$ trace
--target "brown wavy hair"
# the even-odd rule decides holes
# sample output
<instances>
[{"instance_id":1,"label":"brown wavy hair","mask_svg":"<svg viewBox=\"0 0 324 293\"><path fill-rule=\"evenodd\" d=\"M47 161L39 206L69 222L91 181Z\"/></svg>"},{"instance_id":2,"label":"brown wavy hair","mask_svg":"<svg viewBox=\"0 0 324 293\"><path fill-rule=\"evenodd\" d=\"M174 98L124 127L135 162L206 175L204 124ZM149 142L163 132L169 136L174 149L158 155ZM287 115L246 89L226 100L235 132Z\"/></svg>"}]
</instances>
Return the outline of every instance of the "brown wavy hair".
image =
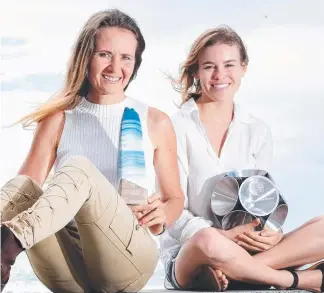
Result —
<instances>
[{"instance_id":1,"label":"brown wavy hair","mask_svg":"<svg viewBox=\"0 0 324 293\"><path fill-rule=\"evenodd\" d=\"M96 36L101 28L112 27L116 27L126 29L134 33L137 40L137 46L135 56L135 63L134 70L129 81L124 90L126 90L130 82L135 78L142 61L142 54L145 49L145 41L139 27L134 19L117 9L113 9L99 12L91 16L89 20L85 24L78 37L73 50L69 61L65 83L59 93L50 99L33 112L25 116L16 123L21 122L25 128L32 124L40 122L45 118L57 112L62 111L76 107L79 103L82 97L87 95L90 86L86 73L95 50Z\"/></svg>"},{"instance_id":2,"label":"brown wavy hair","mask_svg":"<svg viewBox=\"0 0 324 293\"><path fill-rule=\"evenodd\" d=\"M185 62L181 64L180 69L180 75L179 79L175 79L171 77L172 83L173 88L177 91L181 93L181 98L182 104L189 100L191 98L198 100L202 93L200 82L194 78L194 77L198 70L198 59L203 50L208 47L217 44L237 45L240 53L240 60L242 64L248 65L249 60L247 52L246 47L239 35L233 29L225 25L221 26L217 27L206 31L197 38L192 45L190 49L189 53Z\"/></svg>"}]
</instances>

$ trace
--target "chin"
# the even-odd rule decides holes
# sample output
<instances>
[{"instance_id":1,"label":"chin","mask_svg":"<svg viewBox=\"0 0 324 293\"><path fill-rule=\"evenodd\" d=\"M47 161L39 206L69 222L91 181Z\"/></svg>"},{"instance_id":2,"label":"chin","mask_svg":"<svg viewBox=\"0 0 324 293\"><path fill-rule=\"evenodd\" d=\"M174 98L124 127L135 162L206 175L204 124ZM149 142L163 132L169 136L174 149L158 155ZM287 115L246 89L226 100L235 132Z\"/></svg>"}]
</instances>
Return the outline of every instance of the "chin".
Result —
<instances>
[{"instance_id":1,"label":"chin","mask_svg":"<svg viewBox=\"0 0 324 293\"><path fill-rule=\"evenodd\" d=\"M211 100L215 102L224 102L230 100L225 96L213 96L212 98L211 96Z\"/></svg>"},{"instance_id":2,"label":"chin","mask_svg":"<svg viewBox=\"0 0 324 293\"><path fill-rule=\"evenodd\" d=\"M123 87L120 85L111 85L109 86L104 88L104 92L108 93L106 94L111 94L116 93L122 91L123 91Z\"/></svg>"}]
</instances>

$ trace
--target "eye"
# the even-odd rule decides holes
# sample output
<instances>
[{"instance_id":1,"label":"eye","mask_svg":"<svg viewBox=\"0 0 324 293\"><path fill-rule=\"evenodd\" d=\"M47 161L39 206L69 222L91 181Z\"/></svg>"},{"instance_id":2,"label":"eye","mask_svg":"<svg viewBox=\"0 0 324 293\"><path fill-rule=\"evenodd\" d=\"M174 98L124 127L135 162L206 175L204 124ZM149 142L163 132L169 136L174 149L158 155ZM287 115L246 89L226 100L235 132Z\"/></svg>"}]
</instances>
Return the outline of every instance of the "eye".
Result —
<instances>
[{"instance_id":1,"label":"eye","mask_svg":"<svg viewBox=\"0 0 324 293\"><path fill-rule=\"evenodd\" d=\"M205 65L204 69L208 69L206 70L211 69L214 67L210 65L206 66Z\"/></svg>"},{"instance_id":2,"label":"eye","mask_svg":"<svg viewBox=\"0 0 324 293\"><path fill-rule=\"evenodd\" d=\"M99 52L98 55L99 57L104 58L110 58L111 56L112 55L106 52Z\"/></svg>"},{"instance_id":3,"label":"eye","mask_svg":"<svg viewBox=\"0 0 324 293\"><path fill-rule=\"evenodd\" d=\"M233 64L226 64L225 67L230 68L228 67L233 67L235 65Z\"/></svg>"},{"instance_id":4,"label":"eye","mask_svg":"<svg viewBox=\"0 0 324 293\"><path fill-rule=\"evenodd\" d=\"M127 55L125 55L121 58L123 58L123 60L130 61L132 61L132 57Z\"/></svg>"}]
</instances>

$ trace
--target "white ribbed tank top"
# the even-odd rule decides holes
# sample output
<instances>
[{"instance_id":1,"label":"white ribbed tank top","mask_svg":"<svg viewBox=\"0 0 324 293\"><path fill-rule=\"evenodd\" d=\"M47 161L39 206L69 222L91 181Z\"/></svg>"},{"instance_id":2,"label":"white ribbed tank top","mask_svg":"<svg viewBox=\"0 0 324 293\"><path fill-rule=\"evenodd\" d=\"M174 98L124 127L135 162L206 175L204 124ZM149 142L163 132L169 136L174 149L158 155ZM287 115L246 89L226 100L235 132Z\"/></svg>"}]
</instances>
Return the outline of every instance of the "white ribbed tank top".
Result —
<instances>
[{"instance_id":1,"label":"white ribbed tank top","mask_svg":"<svg viewBox=\"0 0 324 293\"><path fill-rule=\"evenodd\" d=\"M155 175L153 161L154 149L148 135L147 116L149 106L132 98L126 97L124 101L115 104L109 105L96 104L89 102L86 98L82 98L80 104L73 109L65 111L65 120L64 127L58 147L57 152L57 157L54 166L55 170L61 166L69 157L79 155L87 157L118 191L118 178L117 174L118 152L119 140L121 121L125 106L135 109L139 115L141 122L143 134L143 144L145 157L146 171L146 186L142 186L148 189L149 195L154 191Z\"/></svg>"}]
</instances>

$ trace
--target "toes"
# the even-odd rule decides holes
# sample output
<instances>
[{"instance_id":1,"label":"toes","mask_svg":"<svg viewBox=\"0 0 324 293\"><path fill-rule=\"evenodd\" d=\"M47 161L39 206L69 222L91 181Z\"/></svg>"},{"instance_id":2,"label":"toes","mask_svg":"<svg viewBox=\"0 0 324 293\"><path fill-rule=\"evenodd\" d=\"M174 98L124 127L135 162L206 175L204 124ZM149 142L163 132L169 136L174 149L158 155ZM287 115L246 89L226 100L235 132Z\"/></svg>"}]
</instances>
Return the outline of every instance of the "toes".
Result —
<instances>
[{"instance_id":1,"label":"toes","mask_svg":"<svg viewBox=\"0 0 324 293\"><path fill-rule=\"evenodd\" d=\"M223 272L217 269L216 268L215 273L218 278L221 278L223 274Z\"/></svg>"},{"instance_id":2,"label":"toes","mask_svg":"<svg viewBox=\"0 0 324 293\"><path fill-rule=\"evenodd\" d=\"M226 276L221 270L209 268L213 274L215 278L218 285L219 290L224 291L228 286L229 282Z\"/></svg>"},{"instance_id":3,"label":"toes","mask_svg":"<svg viewBox=\"0 0 324 293\"><path fill-rule=\"evenodd\" d=\"M223 274L221 278L222 285L222 289L224 290L228 287L228 283L229 283L228 279L227 279L225 274Z\"/></svg>"},{"instance_id":4,"label":"toes","mask_svg":"<svg viewBox=\"0 0 324 293\"><path fill-rule=\"evenodd\" d=\"M223 283L228 282L227 278L225 274L223 274L220 279L222 282Z\"/></svg>"}]
</instances>

